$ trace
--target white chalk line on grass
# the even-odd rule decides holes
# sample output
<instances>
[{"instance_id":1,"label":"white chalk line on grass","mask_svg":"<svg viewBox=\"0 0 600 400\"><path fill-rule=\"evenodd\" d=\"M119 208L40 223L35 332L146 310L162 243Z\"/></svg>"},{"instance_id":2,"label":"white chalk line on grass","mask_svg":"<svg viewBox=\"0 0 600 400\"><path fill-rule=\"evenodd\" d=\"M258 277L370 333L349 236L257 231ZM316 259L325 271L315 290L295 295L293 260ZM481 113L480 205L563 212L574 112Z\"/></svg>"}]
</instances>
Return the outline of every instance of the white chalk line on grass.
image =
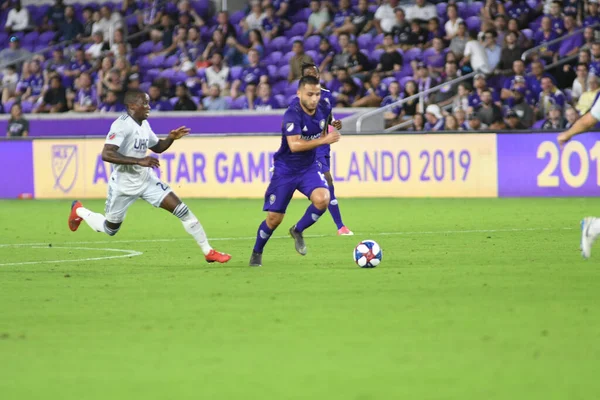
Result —
<instances>
[{"instance_id":1,"label":"white chalk line on grass","mask_svg":"<svg viewBox=\"0 0 600 400\"><path fill-rule=\"evenodd\" d=\"M576 228L565 227L561 228L518 228L496 229L447 230L437 231L407 231L371 233L355 233L355 237L359 236L363 238L367 237L384 236L407 236L430 235L464 234L477 233L497 233L520 232L532 232L572 230ZM141 239L119 240L78 241L61 242L59 243L68 245L93 244L105 244L109 243L113 244L122 243L151 243L164 242L187 241L192 240L189 238L179 238L169 239L163 238L161 239ZM209 238L209 241L223 241L252 240L256 239L255 235L235 237ZM48 246L48 243L18 243L16 244L0 244L0 248L5 247L38 246ZM305 238L315 238L336 237L329 234L310 235L304 235ZM285 239L290 237L286 235L274 236L270 239ZM123 258L128 256L119 256Z\"/></svg>"},{"instance_id":2,"label":"white chalk line on grass","mask_svg":"<svg viewBox=\"0 0 600 400\"><path fill-rule=\"evenodd\" d=\"M90 257L74 259L52 260L30 261L22 262L0 263L0 267L7 266L32 265L38 264L61 263L89 261L96 261L113 259L130 257L142 255L144 253L134 250L130 250L107 248L78 247L60 246L54 246L50 247L46 244L43 248L38 244L30 243L32 244L14 244L13 247L25 247L27 246L33 249L66 249L70 250L93 251L115 252L124 254L96 257ZM11 247L11 245L2 245L2 247Z\"/></svg>"}]
</instances>

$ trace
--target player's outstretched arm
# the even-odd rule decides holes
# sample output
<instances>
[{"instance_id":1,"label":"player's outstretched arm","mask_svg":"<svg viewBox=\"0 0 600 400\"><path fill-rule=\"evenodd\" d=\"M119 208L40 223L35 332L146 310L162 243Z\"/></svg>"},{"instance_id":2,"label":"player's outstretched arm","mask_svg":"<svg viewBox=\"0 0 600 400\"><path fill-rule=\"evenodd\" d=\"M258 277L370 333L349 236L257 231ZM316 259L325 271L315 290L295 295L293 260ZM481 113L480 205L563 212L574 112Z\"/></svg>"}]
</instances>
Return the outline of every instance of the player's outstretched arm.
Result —
<instances>
[{"instance_id":1,"label":"player's outstretched arm","mask_svg":"<svg viewBox=\"0 0 600 400\"><path fill-rule=\"evenodd\" d=\"M338 141L341 136L339 132L334 131L326 135L322 136L318 139L309 141L302 139L300 135L287 136L288 145L292 153L299 152L309 151L314 149L322 145L327 144L332 144Z\"/></svg>"},{"instance_id":2,"label":"player's outstretched arm","mask_svg":"<svg viewBox=\"0 0 600 400\"><path fill-rule=\"evenodd\" d=\"M558 141L561 147L573 137L584 132L588 131L594 127L599 121L593 116L591 112L587 112L583 117L576 121L572 127L566 131L558 135Z\"/></svg>"},{"instance_id":3,"label":"player's outstretched arm","mask_svg":"<svg viewBox=\"0 0 600 400\"><path fill-rule=\"evenodd\" d=\"M154 146L149 149L156 153L161 153L167 150L172 145L174 141L179 139L190 134L190 129L184 126L183 126L171 131L166 139L162 139Z\"/></svg>"},{"instance_id":4,"label":"player's outstretched arm","mask_svg":"<svg viewBox=\"0 0 600 400\"><path fill-rule=\"evenodd\" d=\"M157 159L150 157L145 157L141 159L132 157L124 156L118 152L119 146L111 144L105 144L102 153L102 160L113 164L128 165L138 165L146 167L156 168L160 166L159 162Z\"/></svg>"}]
</instances>

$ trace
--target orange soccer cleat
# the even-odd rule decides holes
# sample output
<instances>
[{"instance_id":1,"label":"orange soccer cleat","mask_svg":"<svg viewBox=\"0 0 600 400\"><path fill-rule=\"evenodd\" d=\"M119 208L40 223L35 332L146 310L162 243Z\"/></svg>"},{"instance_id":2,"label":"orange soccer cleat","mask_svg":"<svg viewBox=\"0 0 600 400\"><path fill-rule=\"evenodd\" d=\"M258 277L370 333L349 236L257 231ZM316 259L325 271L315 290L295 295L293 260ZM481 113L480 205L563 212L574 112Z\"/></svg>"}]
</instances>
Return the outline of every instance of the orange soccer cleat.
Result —
<instances>
[{"instance_id":1,"label":"orange soccer cleat","mask_svg":"<svg viewBox=\"0 0 600 400\"><path fill-rule=\"evenodd\" d=\"M220 263L226 263L231 259L231 255L224 253L219 252L213 249L205 256L206 261L209 263L217 262Z\"/></svg>"},{"instance_id":2,"label":"orange soccer cleat","mask_svg":"<svg viewBox=\"0 0 600 400\"><path fill-rule=\"evenodd\" d=\"M343 236L351 236L355 234L351 231L345 226L344 226L338 230L338 235Z\"/></svg>"},{"instance_id":3,"label":"orange soccer cleat","mask_svg":"<svg viewBox=\"0 0 600 400\"><path fill-rule=\"evenodd\" d=\"M77 209L78 209L83 206L82 205L78 200L74 200L72 204L71 210L68 221L68 224L71 231L76 231L79 227L83 219L77 215Z\"/></svg>"}]
</instances>

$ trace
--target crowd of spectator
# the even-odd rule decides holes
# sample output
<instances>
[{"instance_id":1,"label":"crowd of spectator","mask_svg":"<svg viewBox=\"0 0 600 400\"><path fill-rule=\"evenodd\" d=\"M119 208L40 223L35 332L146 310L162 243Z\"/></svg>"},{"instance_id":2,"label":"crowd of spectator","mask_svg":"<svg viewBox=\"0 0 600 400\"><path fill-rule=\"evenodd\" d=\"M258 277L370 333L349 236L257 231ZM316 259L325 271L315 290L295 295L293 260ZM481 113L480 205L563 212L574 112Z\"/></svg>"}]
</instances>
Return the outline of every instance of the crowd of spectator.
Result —
<instances>
[{"instance_id":1,"label":"crowd of spectator","mask_svg":"<svg viewBox=\"0 0 600 400\"><path fill-rule=\"evenodd\" d=\"M598 0L529 0L470 2L416 0L400 4L397 0L251 0L241 13L214 12L214 4L207 0L126 0L117 4L65 5L59 0L52 6L22 6L19 0L2 2L0 21L7 31L0 36L7 44L0 52L2 71L2 110L20 121L22 113L99 112L123 112L122 96L129 87L148 91L153 111L179 111L240 109L267 110L285 107L294 96L303 65L313 63L320 69L323 86L332 92L337 107L380 107L406 99L401 105L389 107L383 115L388 127L411 120L409 129L421 131L542 128L553 130L566 128L592 107L600 88L600 42L596 42L600 21ZM535 46L542 46L523 61L523 52ZM437 86L441 89L421 97L415 95ZM570 61L547 70L547 66L569 57ZM473 72L473 78L456 82L457 78ZM551 41L568 34L569 38L557 44Z\"/></svg>"}]
</instances>

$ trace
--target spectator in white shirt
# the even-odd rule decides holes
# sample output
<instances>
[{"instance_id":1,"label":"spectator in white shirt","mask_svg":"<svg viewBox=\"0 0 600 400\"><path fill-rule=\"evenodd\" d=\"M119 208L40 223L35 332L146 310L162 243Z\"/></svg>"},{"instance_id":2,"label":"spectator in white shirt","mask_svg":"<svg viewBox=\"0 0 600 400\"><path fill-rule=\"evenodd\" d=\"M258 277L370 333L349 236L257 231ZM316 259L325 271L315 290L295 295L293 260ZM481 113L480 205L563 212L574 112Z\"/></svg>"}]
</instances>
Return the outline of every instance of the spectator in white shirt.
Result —
<instances>
[{"instance_id":1,"label":"spectator in white shirt","mask_svg":"<svg viewBox=\"0 0 600 400\"><path fill-rule=\"evenodd\" d=\"M30 29L30 25L29 21L30 17L27 9L22 7L20 0L17 0L14 7L8 13L7 20L5 26L6 30L10 33L15 32L20 32L25 31Z\"/></svg>"},{"instance_id":2,"label":"spectator in white shirt","mask_svg":"<svg viewBox=\"0 0 600 400\"><path fill-rule=\"evenodd\" d=\"M583 93L589 89L588 78L589 80L589 72L588 65L584 63L580 63L577 65L576 74L577 76L573 83L572 88L571 97L572 95L573 102L577 102Z\"/></svg>"},{"instance_id":3,"label":"spectator in white shirt","mask_svg":"<svg viewBox=\"0 0 600 400\"><path fill-rule=\"evenodd\" d=\"M262 9L261 5L259 0L253 0L251 3L251 11L249 15L243 20L241 24L245 32L252 30L260 30L262 27L262 23L266 16Z\"/></svg>"},{"instance_id":4,"label":"spectator in white shirt","mask_svg":"<svg viewBox=\"0 0 600 400\"><path fill-rule=\"evenodd\" d=\"M458 31L458 25L464 20L458 16L458 7L454 4L449 4L447 7L447 12L448 20L444 26L446 35L445 38L448 42L456 35Z\"/></svg>"},{"instance_id":5,"label":"spectator in white shirt","mask_svg":"<svg viewBox=\"0 0 600 400\"><path fill-rule=\"evenodd\" d=\"M93 33L93 43L86 51L86 55L89 60L95 60L99 58L103 55L104 51L109 50L108 44L104 42L103 33L100 31Z\"/></svg>"},{"instance_id":6,"label":"spectator in white shirt","mask_svg":"<svg viewBox=\"0 0 600 400\"><path fill-rule=\"evenodd\" d=\"M206 68L205 73L206 80L203 84L203 88L202 89L204 93L209 93L209 88L213 85L218 85L222 91L228 91L230 86L229 81L228 82L229 77L230 69L223 64L223 57L221 53L216 52L212 55L211 60L212 65L208 68Z\"/></svg>"},{"instance_id":7,"label":"spectator in white shirt","mask_svg":"<svg viewBox=\"0 0 600 400\"><path fill-rule=\"evenodd\" d=\"M325 4L322 6L320 0L311 0L310 7L312 12L309 17L307 30L304 37L308 37L314 34L322 34L330 21L330 17L329 12Z\"/></svg>"},{"instance_id":8,"label":"spectator in white shirt","mask_svg":"<svg viewBox=\"0 0 600 400\"><path fill-rule=\"evenodd\" d=\"M109 39L112 35L114 31L119 28L123 28L123 22L120 13L116 11L111 13L109 6L103 5L100 10L100 20L94 23L92 30L93 33L100 31L102 34L105 41L109 41Z\"/></svg>"},{"instance_id":9,"label":"spectator in white shirt","mask_svg":"<svg viewBox=\"0 0 600 400\"><path fill-rule=\"evenodd\" d=\"M398 0L387 0L385 3L378 7L375 13L374 19L374 23L378 34L385 33L391 33L396 23L396 18L395 9L398 4Z\"/></svg>"},{"instance_id":10,"label":"spectator in white shirt","mask_svg":"<svg viewBox=\"0 0 600 400\"><path fill-rule=\"evenodd\" d=\"M460 63L461 67L469 62L473 71L478 71L487 74L491 72L488 61L487 55L484 47L477 39L478 32L472 31L470 33L470 41L466 44L464 52L464 56Z\"/></svg>"},{"instance_id":11,"label":"spectator in white shirt","mask_svg":"<svg viewBox=\"0 0 600 400\"><path fill-rule=\"evenodd\" d=\"M433 18L437 18L437 8L433 5L426 2L426 0L416 0L415 4L406 8L406 16L407 20L411 21L413 20L428 21Z\"/></svg>"}]
</instances>

